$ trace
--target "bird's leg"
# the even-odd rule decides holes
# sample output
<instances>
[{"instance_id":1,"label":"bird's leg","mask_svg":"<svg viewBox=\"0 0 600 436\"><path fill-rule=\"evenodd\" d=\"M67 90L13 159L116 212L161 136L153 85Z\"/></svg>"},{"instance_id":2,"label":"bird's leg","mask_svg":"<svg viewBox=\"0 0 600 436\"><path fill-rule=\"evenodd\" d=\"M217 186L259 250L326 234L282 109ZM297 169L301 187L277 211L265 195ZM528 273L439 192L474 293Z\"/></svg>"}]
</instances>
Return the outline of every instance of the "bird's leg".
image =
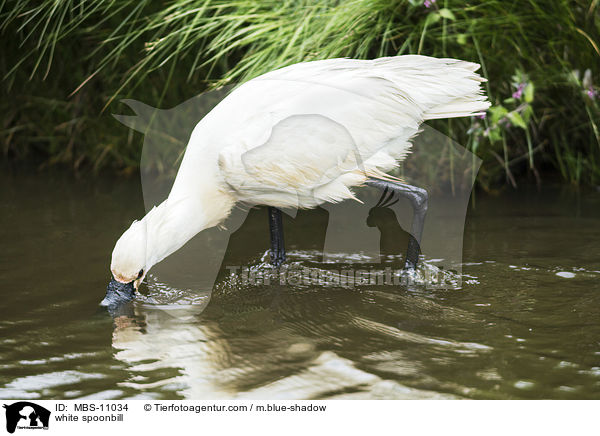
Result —
<instances>
[{"instance_id":1,"label":"bird's leg","mask_svg":"<svg viewBox=\"0 0 600 436\"><path fill-rule=\"evenodd\" d=\"M271 244L270 256L271 264L275 267L279 267L286 260L283 229L282 213L280 209L273 207L268 207L269 224Z\"/></svg>"},{"instance_id":2,"label":"bird's leg","mask_svg":"<svg viewBox=\"0 0 600 436\"><path fill-rule=\"evenodd\" d=\"M413 210L413 218L404 269L413 271L416 267L419 259L421 238L424 226L425 217L428 206L428 194L426 190L418 187L398 182L394 182L375 179L369 179L366 184L377 188L390 190L410 200Z\"/></svg>"}]
</instances>

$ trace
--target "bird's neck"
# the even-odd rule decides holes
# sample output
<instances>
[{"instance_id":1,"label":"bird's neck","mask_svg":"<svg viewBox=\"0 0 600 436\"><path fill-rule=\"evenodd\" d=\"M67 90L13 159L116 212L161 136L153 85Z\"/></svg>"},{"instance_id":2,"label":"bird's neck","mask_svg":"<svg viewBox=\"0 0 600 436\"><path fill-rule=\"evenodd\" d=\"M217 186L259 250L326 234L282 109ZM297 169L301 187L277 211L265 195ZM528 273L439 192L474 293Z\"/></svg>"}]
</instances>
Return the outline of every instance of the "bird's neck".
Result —
<instances>
[{"instance_id":1,"label":"bird's neck","mask_svg":"<svg viewBox=\"0 0 600 436\"><path fill-rule=\"evenodd\" d=\"M176 191L172 191L168 198L158 206L152 209L144 218L147 224L147 244L146 269L150 268L180 248L202 230L218 225L227 218L235 202L230 194L213 186L205 186L201 189L189 191L182 195Z\"/></svg>"}]
</instances>

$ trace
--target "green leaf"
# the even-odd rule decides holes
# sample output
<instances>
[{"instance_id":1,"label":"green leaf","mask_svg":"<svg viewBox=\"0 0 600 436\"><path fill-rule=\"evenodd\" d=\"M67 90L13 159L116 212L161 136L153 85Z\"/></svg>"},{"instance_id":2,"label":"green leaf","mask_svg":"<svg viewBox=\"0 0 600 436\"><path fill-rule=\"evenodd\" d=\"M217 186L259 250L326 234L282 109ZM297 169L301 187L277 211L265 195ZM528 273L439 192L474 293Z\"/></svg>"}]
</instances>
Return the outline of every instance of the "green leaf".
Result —
<instances>
[{"instance_id":1,"label":"green leaf","mask_svg":"<svg viewBox=\"0 0 600 436\"><path fill-rule=\"evenodd\" d=\"M441 8L438 13L442 17L451 20L455 20L455 16L452 11L446 8Z\"/></svg>"},{"instance_id":2,"label":"green leaf","mask_svg":"<svg viewBox=\"0 0 600 436\"><path fill-rule=\"evenodd\" d=\"M534 87L533 83L529 82L526 86L524 90L524 94L525 100L527 103L531 103L533 101L534 97Z\"/></svg>"},{"instance_id":3,"label":"green leaf","mask_svg":"<svg viewBox=\"0 0 600 436\"><path fill-rule=\"evenodd\" d=\"M529 122L533 114L533 109L531 105L527 105L521 114L526 124L529 124Z\"/></svg>"},{"instance_id":4,"label":"green leaf","mask_svg":"<svg viewBox=\"0 0 600 436\"><path fill-rule=\"evenodd\" d=\"M467 35L465 34L459 34L455 37L457 38L457 43L461 45L465 45L467 42Z\"/></svg>"},{"instance_id":5,"label":"green leaf","mask_svg":"<svg viewBox=\"0 0 600 436\"><path fill-rule=\"evenodd\" d=\"M516 102L516 99L512 97L508 98L504 100L503 99L503 103L508 104L512 104Z\"/></svg>"},{"instance_id":6,"label":"green leaf","mask_svg":"<svg viewBox=\"0 0 600 436\"><path fill-rule=\"evenodd\" d=\"M489 110L491 114L491 120L492 124L496 124L501 119L508 113L507 109L500 105L498 106L494 106L489 109Z\"/></svg>"},{"instance_id":7,"label":"green leaf","mask_svg":"<svg viewBox=\"0 0 600 436\"><path fill-rule=\"evenodd\" d=\"M437 22L441 19L440 14L437 12L432 12L428 14L425 24L428 25L433 24Z\"/></svg>"},{"instance_id":8,"label":"green leaf","mask_svg":"<svg viewBox=\"0 0 600 436\"><path fill-rule=\"evenodd\" d=\"M527 129L527 125L519 113L515 111L513 111L509 113L508 112L507 116L511 123L523 129Z\"/></svg>"},{"instance_id":9,"label":"green leaf","mask_svg":"<svg viewBox=\"0 0 600 436\"><path fill-rule=\"evenodd\" d=\"M501 140L502 138L500 129L495 128L489 130L488 133L489 140L492 142L496 142Z\"/></svg>"}]
</instances>

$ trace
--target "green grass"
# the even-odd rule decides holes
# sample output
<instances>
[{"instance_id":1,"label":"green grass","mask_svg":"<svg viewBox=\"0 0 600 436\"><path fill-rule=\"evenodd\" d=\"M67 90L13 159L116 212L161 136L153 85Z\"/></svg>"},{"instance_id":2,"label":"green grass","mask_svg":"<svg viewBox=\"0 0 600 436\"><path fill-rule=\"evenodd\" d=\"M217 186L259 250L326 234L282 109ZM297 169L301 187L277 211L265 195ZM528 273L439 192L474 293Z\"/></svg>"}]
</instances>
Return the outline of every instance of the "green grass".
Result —
<instances>
[{"instance_id":1,"label":"green grass","mask_svg":"<svg viewBox=\"0 0 600 436\"><path fill-rule=\"evenodd\" d=\"M139 161L140 141L107 114L126 111L118 102L121 98L134 98L155 106L171 107L211 87L246 80L273 69L301 61L338 57L371 58L380 56L418 53L427 55L454 57L481 63L494 109L486 120L460 120L435 122L434 126L475 151L484 161L478 180L481 187L491 189L529 177L544 179L557 174L568 183L600 184L599 94L594 100L587 93L600 79L600 0L505 0L469 1L439 0L429 9L418 0L406 1L361 0L337 1L265 1L181 0L162 2L143 0L104 0L93 2L66 0L4 0L0 5L2 104L3 115L0 136L7 159L36 159L46 164L62 164L77 168L133 170ZM531 95L510 101L520 82L531 84ZM583 74L589 68L591 81L584 82Z\"/></svg>"}]
</instances>

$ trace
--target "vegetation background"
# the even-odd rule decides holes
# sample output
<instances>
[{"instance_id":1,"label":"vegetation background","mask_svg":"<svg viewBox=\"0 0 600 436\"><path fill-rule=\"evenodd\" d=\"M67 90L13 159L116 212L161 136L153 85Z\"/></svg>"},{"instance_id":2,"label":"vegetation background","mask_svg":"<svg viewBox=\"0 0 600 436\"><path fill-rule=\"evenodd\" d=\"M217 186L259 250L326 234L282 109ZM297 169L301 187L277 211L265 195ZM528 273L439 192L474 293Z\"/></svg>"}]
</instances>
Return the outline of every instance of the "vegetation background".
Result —
<instances>
[{"instance_id":1,"label":"vegetation background","mask_svg":"<svg viewBox=\"0 0 600 436\"><path fill-rule=\"evenodd\" d=\"M0 142L5 160L35 162L41 169L54 164L81 172L113 171L123 175L135 173L140 160L142 136L118 123L110 113L128 113L121 100L129 97L160 108L170 108L208 89L246 80L273 69L301 61L338 57L369 58L392 55L413 54L458 58L481 63L492 105L486 117L435 122L433 126L474 151L484 162L477 181L482 189L493 190L528 179L553 180L596 186L600 183L600 89L595 83L600 83L600 0L317 0L235 1L215 0L97 0L1 0L0 7L1 56Z\"/></svg>"}]
</instances>

